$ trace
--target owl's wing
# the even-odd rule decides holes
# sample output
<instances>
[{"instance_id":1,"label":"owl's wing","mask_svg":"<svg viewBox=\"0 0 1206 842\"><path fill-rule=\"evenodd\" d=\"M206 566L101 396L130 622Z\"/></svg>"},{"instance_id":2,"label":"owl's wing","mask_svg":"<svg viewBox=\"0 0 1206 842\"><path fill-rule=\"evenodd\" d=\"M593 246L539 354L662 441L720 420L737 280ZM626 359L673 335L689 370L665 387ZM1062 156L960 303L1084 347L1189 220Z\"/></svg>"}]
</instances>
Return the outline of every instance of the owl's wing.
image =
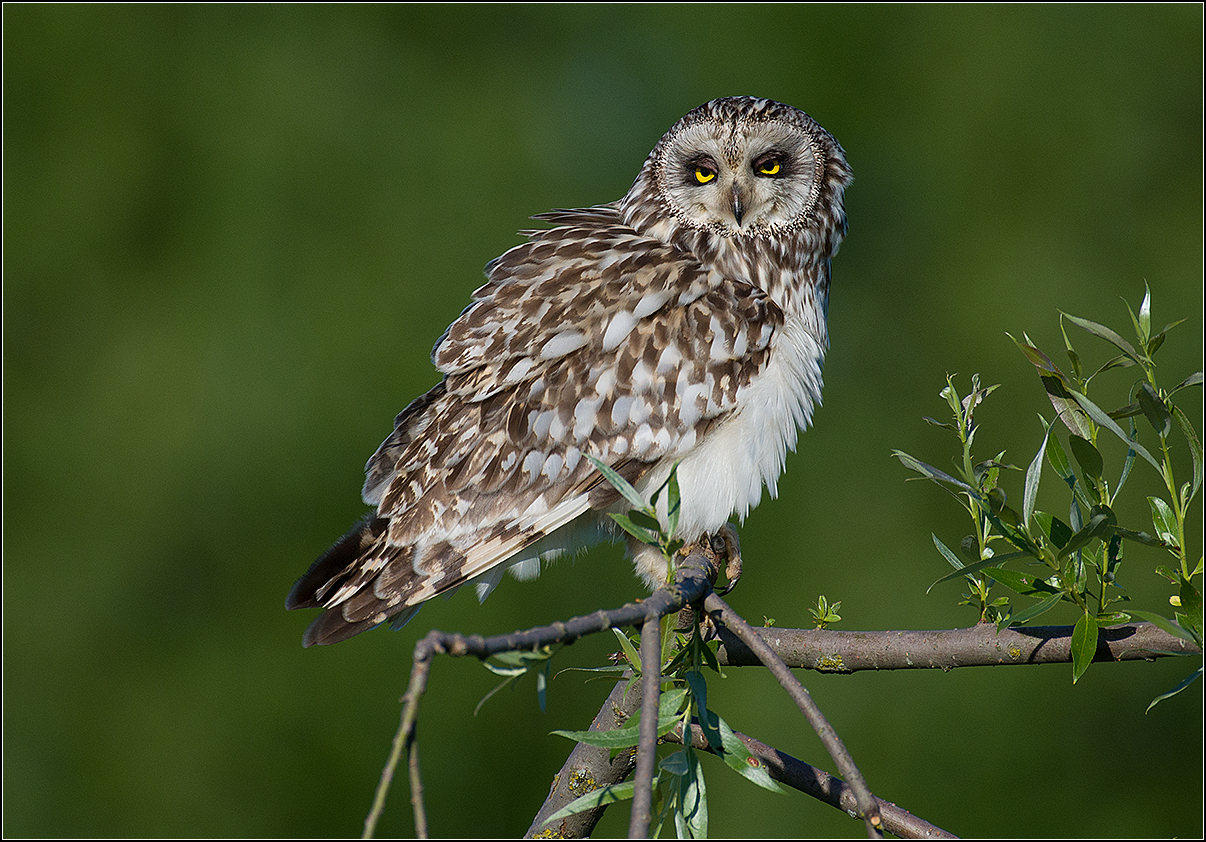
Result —
<instances>
[{"instance_id":1,"label":"owl's wing","mask_svg":"<svg viewBox=\"0 0 1206 842\"><path fill-rule=\"evenodd\" d=\"M784 323L781 311L758 289L706 270L687 254L625 228L607 207L549 214L556 228L528 233L530 240L487 265L488 281L433 348L433 360L446 379L399 414L394 431L369 461L363 498L378 508L319 559L291 591L287 606L328 608L307 631L305 644L337 642L390 618L407 618L424 601L489 573L589 511L615 504L618 495L585 456L595 456L634 482L661 459L677 459L738 406L738 391L767 365L773 333Z\"/></svg>"}]
</instances>

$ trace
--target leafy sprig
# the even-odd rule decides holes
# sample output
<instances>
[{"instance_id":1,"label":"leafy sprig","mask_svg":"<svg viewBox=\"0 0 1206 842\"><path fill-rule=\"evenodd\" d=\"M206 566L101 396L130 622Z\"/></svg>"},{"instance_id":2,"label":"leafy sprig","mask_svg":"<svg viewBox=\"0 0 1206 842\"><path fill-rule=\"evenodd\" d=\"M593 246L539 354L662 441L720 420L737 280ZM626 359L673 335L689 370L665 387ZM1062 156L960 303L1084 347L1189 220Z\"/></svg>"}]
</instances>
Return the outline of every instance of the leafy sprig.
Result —
<instances>
[{"instance_id":1,"label":"leafy sprig","mask_svg":"<svg viewBox=\"0 0 1206 842\"><path fill-rule=\"evenodd\" d=\"M1035 367L1056 415L1050 423L1040 415L1044 435L1025 472L1019 512L1001 486L1002 470L1021 470L1003 462L1005 454L977 463L972 455L976 408L998 386L982 387L978 375L972 375L970 393L961 397L952 376L941 393L954 419L948 423L925 419L956 434L960 447L952 476L901 451L893 451L902 464L949 491L967 511L974 527L955 552L933 534L934 545L955 571L933 584L963 577L971 586L962 603L976 607L982 622L995 622L1000 629L1032 621L1062 602L1074 605L1081 612L1073 634L1073 682L1080 678L1093 660L1099 628L1139 616L1202 646L1201 594L1195 579L1202 574L1202 558L1192 561L1186 549L1187 515L1203 484L1203 447L1186 414L1172 399L1180 390L1203 383L1201 371L1189 376L1169 391L1159 387L1153 358L1178 320L1153 333L1151 329L1151 294L1147 290L1137 313L1127 304L1136 340L1133 344L1109 327L1061 312L1061 330L1070 370L1065 373L1025 335L1014 342ZM1129 598L1117 582L1125 545L1138 544L1165 550L1175 559L1175 566L1156 568L1177 590L1169 601L1179 609L1171 622L1156 613L1122 608ZM1114 509L1137 459L1149 464L1162 478L1167 495L1147 497L1152 517L1152 532L1120 525ZM1138 367L1143 375L1130 387L1126 404L1112 411L1103 411L1097 390L1089 398L1090 384L1107 370ZM1068 336L1069 323L1110 344L1118 352L1090 374ZM1044 461L1069 491L1067 518L1036 508ZM1114 481L1098 444L1103 431L1126 444L1126 455ZM1177 484L1171 455L1182 439L1192 458L1193 478ZM995 582L1033 602L1015 612L1009 597L994 597L990 590ZM1145 419L1157 441L1151 448L1140 441L1141 425L1136 419ZM1003 564L1019 559L1040 570L1034 573L1006 569ZM1155 700L1167 698L1201 675L1200 668L1179 687ZM1056 433L1062 426L1067 446Z\"/></svg>"}]
</instances>

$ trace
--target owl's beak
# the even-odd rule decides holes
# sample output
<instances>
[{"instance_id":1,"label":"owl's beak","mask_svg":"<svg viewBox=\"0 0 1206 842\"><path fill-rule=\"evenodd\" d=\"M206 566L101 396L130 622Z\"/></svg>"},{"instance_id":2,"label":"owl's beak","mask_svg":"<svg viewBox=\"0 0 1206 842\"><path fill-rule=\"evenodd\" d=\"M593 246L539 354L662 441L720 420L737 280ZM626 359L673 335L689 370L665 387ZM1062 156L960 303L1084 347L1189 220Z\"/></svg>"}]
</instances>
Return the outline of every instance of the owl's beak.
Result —
<instances>
[{"instance_id":1,"label":"owl's beak","mask_svg":"<svg viewBox=\"0 0 1206 842\"><path fill-rule=\"evenodd\" d=\"M730 190L731 196L731 205L736 223L739 227L741 225L744 209L740 187L738 183L734 181L731 186Z\"/></svg>"}]
</instances>

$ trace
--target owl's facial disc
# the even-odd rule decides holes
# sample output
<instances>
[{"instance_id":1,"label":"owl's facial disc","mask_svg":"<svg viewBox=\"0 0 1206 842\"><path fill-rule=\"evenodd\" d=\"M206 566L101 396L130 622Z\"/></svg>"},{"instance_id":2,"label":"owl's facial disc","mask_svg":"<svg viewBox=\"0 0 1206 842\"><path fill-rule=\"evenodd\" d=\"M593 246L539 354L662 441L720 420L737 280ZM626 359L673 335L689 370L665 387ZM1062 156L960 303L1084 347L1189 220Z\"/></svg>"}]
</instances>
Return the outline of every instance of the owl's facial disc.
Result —
<instances>
[{"instance_id":1,"label":"owl's facial disc","mask_svg":"<svg viewBox=\"0 0 1206 842\"><path fill-rule=\"evenodd\" d=\"M706 123L691 125L681 130L668 147L661 168L661 187L673 213L692 226L710 229L725 236L761 233L795 227L815 204L823 162L811 137L796 127L773 121L725 125Z\"/></svg>"}]
</instances>

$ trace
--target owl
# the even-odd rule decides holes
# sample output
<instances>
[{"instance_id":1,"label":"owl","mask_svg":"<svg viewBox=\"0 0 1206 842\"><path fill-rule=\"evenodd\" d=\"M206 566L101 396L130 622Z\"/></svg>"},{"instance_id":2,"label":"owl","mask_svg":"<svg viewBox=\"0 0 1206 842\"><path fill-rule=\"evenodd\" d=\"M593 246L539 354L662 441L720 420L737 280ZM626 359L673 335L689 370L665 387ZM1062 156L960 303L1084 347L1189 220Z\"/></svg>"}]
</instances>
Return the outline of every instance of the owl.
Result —
<instances>
[{"instance_id":1,"label":"owl","mask_svg":"<svg viewBox=\"0 0 1206 842\"><path fill-rule=\"evenodd\" d=\"M656 144L626 195L615 203L535 215L544 228L520 232L527 239L485 266L487 281L434 345L431 358L444 379L397 415L393 430L367 463L363 499L373 510L313 564L288 593L287 608L324 608L305 633L304 645L336 643L385 622L402 625L430 598L473 582L483 600L508 570L521 580L537 576L542 562L616 535L609 514L629 507L587 457L608 464L646 496L665 482L675 464L681 493L678 536L690 541L723 528L734 514L743 519L767 488L773 497L786 458L820 402L831 260L847 230L842 198L852 174L840 144L806 113L766 98L732 97L713 100L687 113ZM629 540L636 571L651 588L667 580L667 564L658 549Z\"/></svg>"}]
</instances>

